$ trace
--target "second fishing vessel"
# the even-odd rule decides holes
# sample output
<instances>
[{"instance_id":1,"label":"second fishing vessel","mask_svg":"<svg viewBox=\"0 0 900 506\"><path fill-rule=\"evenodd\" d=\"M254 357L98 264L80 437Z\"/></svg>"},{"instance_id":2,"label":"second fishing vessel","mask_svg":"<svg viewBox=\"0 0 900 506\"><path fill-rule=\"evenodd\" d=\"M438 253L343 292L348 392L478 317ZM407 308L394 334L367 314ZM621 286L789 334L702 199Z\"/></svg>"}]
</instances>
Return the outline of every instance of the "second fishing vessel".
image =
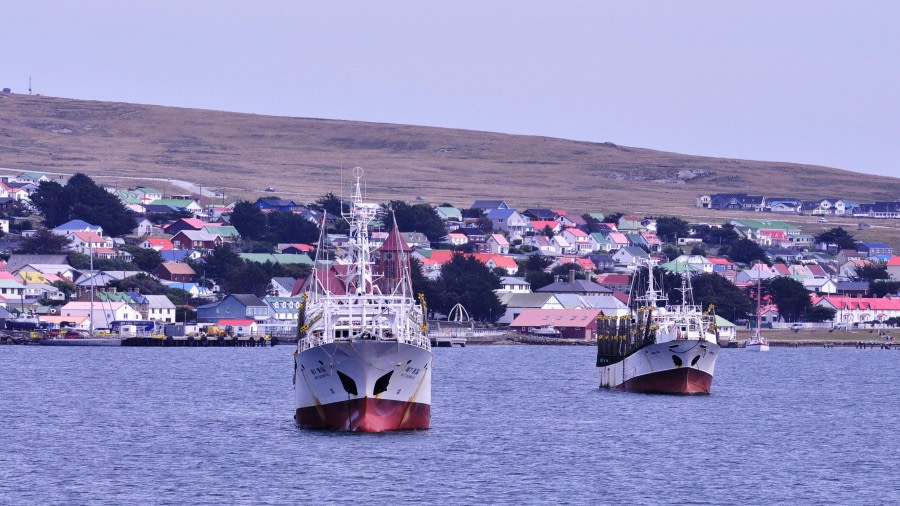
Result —
<instances>
[{"instance_id":1,"label":"second fishing vessel","mask_svg":"<svg viewBox=\"0 0 900 506\"><path fill-rule=\"evenodd\" d=\"M680 305L660 305L666 300L654 281L655 260L649 260L646 271L646 290L642 292L643 268L634 274L631 291L632 310L630 314L619 317L599 317L597 364L601 388L614 388L632 392L672 394L710 394L715 365L719 350L714 312L704 312L693 302L689 274L683 274L681 287L682 301Z\"/></svg>"}]
</instances>

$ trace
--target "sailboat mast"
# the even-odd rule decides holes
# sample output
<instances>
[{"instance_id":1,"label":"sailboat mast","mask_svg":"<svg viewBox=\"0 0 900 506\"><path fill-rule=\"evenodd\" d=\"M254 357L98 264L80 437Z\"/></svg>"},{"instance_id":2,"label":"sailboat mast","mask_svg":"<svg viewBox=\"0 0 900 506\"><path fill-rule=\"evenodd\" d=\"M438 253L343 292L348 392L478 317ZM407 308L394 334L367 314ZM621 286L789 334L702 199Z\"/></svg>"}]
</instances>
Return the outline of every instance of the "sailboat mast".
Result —
<instances>
[{"instance_id":1,"label":"sailboat mast","mask_svg":"<svg viewBox=\"0 0 900 506\"><path fill-rule=\"evenodd\" d=\"M759 268L759 264L757 264L757 322L756 335L759 336L761 335L761 273Z\"/></svg>"}]
</instances>

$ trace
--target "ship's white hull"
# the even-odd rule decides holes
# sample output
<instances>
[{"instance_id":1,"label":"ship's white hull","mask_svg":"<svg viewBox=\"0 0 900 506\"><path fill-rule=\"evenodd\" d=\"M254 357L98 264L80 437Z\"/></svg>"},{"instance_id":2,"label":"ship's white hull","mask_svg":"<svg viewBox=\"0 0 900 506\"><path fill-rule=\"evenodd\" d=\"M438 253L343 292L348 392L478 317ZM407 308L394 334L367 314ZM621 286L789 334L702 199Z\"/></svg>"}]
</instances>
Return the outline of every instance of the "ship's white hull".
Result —
<instances>
[{"instance_id":1,"label":"ship's white hull","mask_svg":"<svg viewBox=\"0 0 900 506\"><path fill-rule=\"evenodd\" d=\"M305 428L374 432L397 430L428 429L430 425L432 354L430 350L411 345L387 341L357 340L328 343L302 351L295 356L295 369L296 423Z\"/></svg>"},{"instance_id":2,"label":"ship's white hull","mask_svg":"<svg viewBox=\"0 0 900 506\"><path fill-rule=\"evenodd\" d=\"M716 361L720 348L717 344L704 340L677 340L653 344L640 349L616 363L598 367L601 388L615 388L631 392L673 394L709 394Z\"/></svg>"}]
</instances>

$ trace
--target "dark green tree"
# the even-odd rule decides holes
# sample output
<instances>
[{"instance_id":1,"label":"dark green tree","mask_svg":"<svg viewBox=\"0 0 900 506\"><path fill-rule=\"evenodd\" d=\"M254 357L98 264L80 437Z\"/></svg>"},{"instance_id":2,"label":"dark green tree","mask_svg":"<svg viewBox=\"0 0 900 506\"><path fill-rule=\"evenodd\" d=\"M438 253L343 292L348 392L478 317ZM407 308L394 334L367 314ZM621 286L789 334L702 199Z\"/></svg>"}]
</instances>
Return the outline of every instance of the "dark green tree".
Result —
<instances>
[{"instance_id":1,"label":"dark green tree","mask_svg":"<svg viewBox=\"0 0 900 506\"><path fill-rule=\"evenodd\" d=\"M67 281L59 280L53 282L52 285L59 290L64 294L66 300L69 300L76 290L75 285Z\"/></svg>"},{"instance_id":2,"label":"dark green tree","mask_svg":"<svg viewBox=\"0 0 900 506\"><path fill-rule=\"evenodd\" d=\"M114 237L118 237L129 234L136 228L137 224L133 213L123 205L117 196L105 190L96 184L91 178L84 174L78 173L71 177L64 189L71 203L71 210L70 215L72 219L80 219L94 225L100 225L103 229L104 233Z\"/></svg>"},{"instance_id":3,"label":"dark green tree","mask_svg":"<svg viewBox=\"0 0 900 506\"><path fill-rule=\"evenodd\" d=\"M436 283L436 295L434 303L434 309L446 315L454 305L458 303L462 304L474 320L494 322L505 313L505 306L501 304L494 290L500 288L500 280L491 270L474 257L459 253L455 253L449 262L442 266L440 276Z\"/></svg>"},{"instance_id":4,"label":"dark green tree","mask_svg":"<svg viewBox=\"0 0 900 506\"><path fill-rule=\"evenodd\" d=\"M851 234L841 227L836 227L816 235L815 240L816 243L834 244L840 249L856 249L856 242Z\"/></svg>"},{"instance_id":5,"label":"dark green tree","mask_svg":"<svg viewBox=\"0 0 900 506\"><path fill-rule=\"evenodd\" d=\"M811 306L811 301L809 291L799 282L789 277L779 276L762 282L762 290L764 295L770 296L777 307L780 316L786 321L792 322L797 321L805 315L808 315L808 311Z\"/></svg>"},{"instance_id":6,"label":"dark green tree","mask_svg":"<svg viewBox=\"0 0 900 506\"><path fill-rule=\"evenodd\" d=\"M545 226L542 231L543 235L547 237L548 239L552 239L555 235L552 228L548 225L545 225Z\"/></svg>"},{"instance_id":7,"label":"dark green tree","mask_svg":"<svg viewBox=\"0 0 900 506\"><path fill-rule=\"evenodd\" d=\"M545 256L537 254L528 255L524 260L518 260L519 268L517 275L520 276L524 276L527 272L542 271L548 267L552 263L551 259Z\"/></svg>"},{"instance_id":8,"label":"dark green tree","mask_svg":"<svg viewBox=\"0 0 900 506\"><path fill-rule=\"evenodd\" d=\"M891 294L896 294L900 288L900 283L891 280L879 279L870 282L869 289L872 296L881 298Z\"/></svg>"},{"instance_id":9,"label":"dark green tree","mask_svg":"<svg viewBox=\"0 0 900 506\"><path fill-rule=\"evenodd\" d=\"M700 246L693 246L691 250L690 254L693 255L707 256L707 252L706 249Z\"/></svg>"},{"instance_id":10,"label":"dark green tree","mask_svg":"<svg viewBox=\"0 0 900 506\"><path fill-rule=\"evenodd\" d=\"M574 270L576 279L589 279L589 272L583 270L580 265L572 263L570 264L564 264L558 265L551 270L550 274L556 279L568 280L569 272Z\"/></svg>"},{"instance_id":11,"label":"dark green tree","mask_svg":"<svg viewBox=\"0 0 900 506\"><path fill-rule=\"evenodd\" d=\"M555 277L551 273L543 271L529 271L524 274L524 278L530 285L531 290L535 291L546 286L551 284L555 281Z\"/></svg>"},{"instance_id":12,"label":"dark green tree","mask_svg":"<svg viewBox=\"0 0 900 506\"><path fill-rule=\"evenodd\" d=\"M349 212L350 208L349 202L345 200L343 201L333 193L329 192L329 193L317 199L313 207L316 207L320 210L325 212L329 215L339 217L341 216L342 212Z\"/></svg>"},{"instance_id":13,"label":"dark green tree","mask_svg":"<svg viewBox=\"0 0 900 506\"><path fill-rule=\"evenodd\" d=\"M319 228L314 224L308 220L297 214L286 212L272 212L267 215L268 221L268 233L266 237L269 242L278 243L312 243L317 241L320 235Z\"/></svg>"},{"instance_id":14,"label":"dark green tree","mask_svg":"<svg viewBox=\"0 0 900 506\"><path fill-rule=\"evenodd\" d=\"M56 182L53 181L49 182L40 182L38 189L31 197L31 202L38 210L44 218L45 226L49 228L53 228L69 221L70 219L72 204L69 194L63 186Z\"/></svg>"},{"instance_id":15,"label":"dark green tree","mask_svg":"<svg viewBox=\"0 0 900 506\"><path fill-rule=\"evenodd\" d=\"M430 241L438 241L446 235L446 230L434 207L428 204L419 204L411 205L403 201L396 200L388 202L384 207L388 211L384 219L386 229L392 230L395 218L400 232L422 232Z\"/></svg>"},{"instance_id":16,"label":"dark green tree","mask_svg":"<svg viewBox=\"0 0 900 506\"><path fill-rule=\"evenodd\" d=\"M231 214L230 219L231 225L236 228L243 238L253 240L260 240L268 233L266 215L254 204L247 201L239 201L235 206Z\"/></svg>"},{"instance_id":17,"label":"dark green tree","mask_svg":"<svg viewBox=\"0 0 900 506\"><path fill-rule=\"evenodd\" d=\"M435 282L425 276L423 272L421 262L416 258L410 258L410 274L413 290L416 297L420 294L424 294L426 301L429 306L429 312L433 311L434 307L433 305L437 299Z\"/></svg>"},{"instance_id":18,"label":"dark green tree","mask_svg":"<svg viewBox=\"0 0 900 506\"><path fill-rule=\"evenodd\" d=\"M157 268L162 262L162 256L159 252L151 248L144 248L134 245L126 245L121 248L132 255L132 261L140 269L144 271L151 272Z\"/></svg>"},{"instance_id":19,"label":"dark green tree","mask_svg":"<svg viewBox=\"0 0 900 506\"><path fill-rule=\"evenodd\" d=\"M739 262L749 264L755 261L760 261L768 264L769 261L765 252L760 245L753 241L748 239L738 239L730 244L727 248L723 247L719 253L723 254L723 250L725 250L724 254L733 262Z\"/></svg>"},{"instance_id":20,"label":"dark green tree","mask_svg":"<svg viewBox=\"0 0 900 506\"><path fill-rule=\"evenodd\" d=\"M246 262L231 271L222 284L223 289L228 293L247 293L256 295L262 297L266 295L266 292L271 279L275 274L275 268L273 264L268 261L264 263L254 262Z\"/></svg>"},{"instance_id":21,"label":"dark green tree","mask_svg":"<svg viewBox=\"0 0 900 506\"><path fill-rule=\"evenodd\" d=\"M836 314L835 309L821 306L811 306L806 313L807 321L812 322L821 322L832 321Z\"/></svg>"},{"instance_id":22,"label":"dark green tree","mask_svg":"<svg viewBox=\"0 0 900 506\"><path fill-rule=\"evenodd\" d=\"M720 227L711 227L707 225L700 225L695 227L695 233L692 237L699 238L705 243L713 245L722 246L729 245L740 238L733 225L729 223L725 223Z\"/></svg>"},{"instance_id":23,"label":"dark green tree","mask_svg":"<svg viewBox=\"0 0 900 506\"><path fill-rule=\"evenodd\" d=\"M32 254L57 254L64 253L65 248L69 245L69 241L68 237L56 234L46 229L40 229L31 236L23 239L20 243L17 253Z\"/></svg>"},{"instance_id":24,"label":"dark green tree","mask_svg":"<svg viewBox=\"0 0 900 506\"><path fill-rule=\"evenodd\" d=\"M169 293L169 288L151 276L143 273L127 277L120 280L111 282L110 285L114 287L119 291L123 292L130 291L138 291L144 295L163 295Z\"/></svg>"},{"instance_id":25,"label":"dark green tree","mask_svg":"<svg viewBox=\"0 0 900 506\"><path fill-rule=\"evenodd\" d=\"M887 280L891 278L888 273L886 264L882 262L878 262L861 266L857 266L852 277L853 281L858 281L873 282L877 280Z\"/></svg>"},{"instance_id":26,"label":"dark green tree","mask_svg":"<svg viewBox=\"0 0 900 506\"><path fill-rule=\"evenodd\" d=\"M682 250L671 244L667 244L662 250L662 254L665 255L668 260L673 260L683 254Z\"/></svg>"},{"instance_id":27,"label":"dark green tree","mask_svg":"<svg viewBox=\"0 0 900 506\"><path fill-rule=\"evenodd\" d=\"M97 270L114 271L135 271L140 270L137 265L127 260L119 258L103 258L95 257L93 260L93 269ZM91 265L91 261L90 256L73 251L67 254L67 258L69 265L77 269L89 269Z\"/></svg>"},{"instance_id":28,"label":"dark green tree","mask_svg":"<svg viewBox=\"0 0 900 506\"><path fill-rule=\"evenodd\" d=\"M702 307L704 311L708 310L710 304L714 304L716 314L728 320L740 320L748 318L756 314L756 304L739 288L718 274L702 273L691 276L691 287L693 288L694 302ZM681 276L677 274L669 274L663 281L664 287L667 291L670 304L681 304Z\"/></svg>"},{"instance_id":29,"label":"dark green tree","mask_svg":"<svg viewBox=\"0 0 900 506\"><path fill-rule=\"evenodd\" d=\"M610 213L605 216L605 223L613 223L617 224L622 217L626 215L625 214L621 212L612 212L614 213Z\"/></svg>"},{"instance_id":30,"label":"dark green tree","mask_svg":"<svg viewBox=\"0 0 900 506\"><path fill-rule=\"evenodd\" d=\"M234 270L242 267L243 261L238 254L228 244L217 246L213 251L200 262L196 261L189 262L195 272L204 277L214 280L220 284L227 281L228 278Z\"/></svg>"},{"instance_id":31,"label":"dark green tree","mask_svg":"<svg viewBox=\"0 0 900 506\"><path fill-rule=\"evenodd\" d=\"M197 311L193 308L189 306L181 306L176 308L176 322L183 323L183 322L196 321L196 317Z\"/></svg>"},{"instance_id":32,"label":"dark green tree","mask_svg":"<svg viewBox=\"0 0 900 506\"><path fill-rule=\"evenodd\" d=\"M688 223L685 220L675 217L670 216L657 218L656 223L657 230L656 235L662 240L666 242L675 242L677 237L688 237L689 233Z\"/></svg>"}]
</instances>

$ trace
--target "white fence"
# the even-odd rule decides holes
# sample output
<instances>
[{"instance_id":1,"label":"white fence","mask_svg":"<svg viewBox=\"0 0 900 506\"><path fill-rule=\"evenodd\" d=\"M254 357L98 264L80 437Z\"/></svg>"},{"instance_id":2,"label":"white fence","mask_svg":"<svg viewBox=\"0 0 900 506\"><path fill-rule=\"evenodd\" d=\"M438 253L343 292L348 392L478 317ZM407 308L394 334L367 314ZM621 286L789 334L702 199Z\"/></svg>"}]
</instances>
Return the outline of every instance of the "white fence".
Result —
<instances>
[{"instance_id":1,"label":"white fence","mask_svg":"<svg viewBox=\"0 0 900 506\"><path fill-rule=\"evenodd\" d=\"M816 323L808 322L799 323L785 322L771 322L771 329L791 329L793 325L802 325L802 329L831 329L834 324L831 322L814 322ZM763 325L764 328L767 325Z\"/></svg>"}]
</instances>

